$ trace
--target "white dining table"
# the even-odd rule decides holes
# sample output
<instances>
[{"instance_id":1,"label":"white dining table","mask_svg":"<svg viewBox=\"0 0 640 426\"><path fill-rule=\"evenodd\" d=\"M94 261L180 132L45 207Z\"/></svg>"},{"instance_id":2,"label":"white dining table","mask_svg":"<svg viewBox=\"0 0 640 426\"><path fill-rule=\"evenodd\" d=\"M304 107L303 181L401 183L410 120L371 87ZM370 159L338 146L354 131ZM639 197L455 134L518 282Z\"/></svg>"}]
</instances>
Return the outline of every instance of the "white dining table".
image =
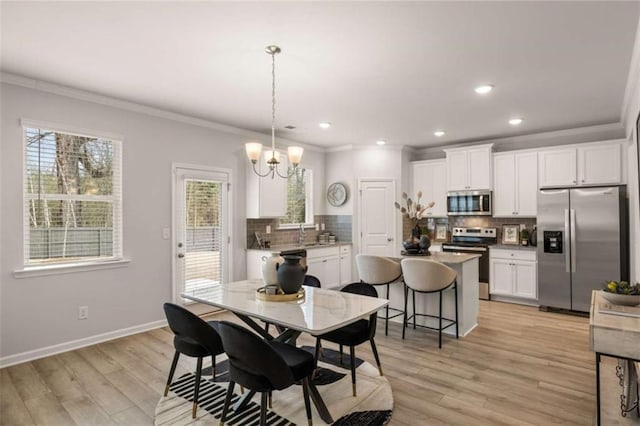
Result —
<instances>
[{"instance_id":1,"label":"white dining table","mask_svg":"<svg viewBox=\"0 0 640 426\"><path fill-rule=\"evenodd\" d=\"M208 287L181 293L183 298L224 309L233 313L255 331L267 340L277 340L295 344L297 338L302 332L318 336L370 316L388 304L388 300L333 290L304 286L304 296L297 300L285 302L266 301L256 298L256 290L264 285L263 280L245 280L241 281L214 284ZM332 418L316 387L310 383L311 397L322 419L328 423L333 423ZM266 332L262 326L255 322L255 318L277 326L280 333L276 338ZM249 391L234 408L241 412L254 394Z\"/></svg>"}]
</instances>

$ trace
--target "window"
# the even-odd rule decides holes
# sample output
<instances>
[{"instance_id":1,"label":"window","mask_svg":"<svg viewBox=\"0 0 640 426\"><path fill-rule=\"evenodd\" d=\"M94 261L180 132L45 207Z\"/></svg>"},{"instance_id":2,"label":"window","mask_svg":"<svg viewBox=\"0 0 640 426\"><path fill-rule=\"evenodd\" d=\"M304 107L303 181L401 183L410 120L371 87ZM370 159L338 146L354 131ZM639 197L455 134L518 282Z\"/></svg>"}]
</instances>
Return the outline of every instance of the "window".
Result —
<instances>
[{"instance_id":1,"label":"window","mask_svg":"<svg viewBox=\"0 0 640 426\"><path fill-rule=\"evenodd\" d=\"M297 226L302 223L308 225L313 224L312 179L312 171L308 169L300 169L287 179L287 209L286 216L280 219L280 227L286 228L287 227Z\"/></svg>"},{"instance_id":2,"label":"window","mask_svg":"<svg viewBox=\"0 0 640 426\"><path fill-rule=\"evenodd\" d=\"M72 264L95 260L120 259L122 255L121 187L121 142L97 137L68 133L24 124L25 153L24 174L24 266L59 264Z\"/></svg>"}]
</instances>

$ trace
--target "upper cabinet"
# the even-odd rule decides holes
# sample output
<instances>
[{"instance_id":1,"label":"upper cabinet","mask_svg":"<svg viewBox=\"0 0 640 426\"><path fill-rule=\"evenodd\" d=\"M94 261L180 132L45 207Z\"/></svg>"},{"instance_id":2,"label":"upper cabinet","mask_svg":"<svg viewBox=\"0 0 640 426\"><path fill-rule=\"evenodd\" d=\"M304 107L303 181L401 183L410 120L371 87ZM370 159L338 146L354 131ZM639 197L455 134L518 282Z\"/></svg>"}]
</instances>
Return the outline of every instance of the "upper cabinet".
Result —
<instances>
[{"instance_id":1,"label":"upper cabinet","mask_svg":"<svg viewBox=\"0 0 640 426\"><path fill-rule=\"evenodd\" d=\"M624 165L622 159L622 141L614 141L606 142L544 150L539 152L539 188L592 185L624 184Z\"/></svg>"},{"instance_id":2,"label":"upper cabinet","mask_svg":"<svg viewBox=\"0 0 640 426\"><path fill-rule=\"evenodd\" d=\"M493 216L500 217L535 217L537 213L538 169L536 152L526 152L524 153L504 153L494 154L493 164L494 180Z\"/></svg>"},{"instance_id":3,"label":"upper cabinet","mask_svg":"<svg viewBox=\"0 0 640 426\"><path fill-rule=\"evenodd\" d=\"M445 149L446 157L447 191L466 190L490 190L492 181L492 144L479 145L468 148L463 148Z\"/></svg>"},{"instance_id":4,"label":"upper cabinet","mask_svg":"<svg viewBox=\"0 0 640 426\"><path fill-rule=\"evenodd\" d=\"M275 178L268 177L260 177L254 173L252 166L249 162L247 165L247 177L246 208L247 218L265 218L282 217L286 215L286 207L287 179L276 176ZM269 169L265 159L265 152L263 151L260 159L255 166L261 174L265 174ZM284 173L287 169L287 159L281 152L279 170Z\"/></svg>"},{"instance_id":5,"label":"upper cabinet","mask_svg":"<svg viewBox=\"0 0 640 426\"><path fill-rule=\"evenodd\" d=\"M415 197L418 191L423 191L422 202L427 203L431 201L435 202L434 207L427 212L427 216L438 217L447 217L446 196L447 196L446 173L446 162L443 158L442 160L434 160L411 162L412 172L412 176L411 197Z\"/></svg>"}]
</instances>

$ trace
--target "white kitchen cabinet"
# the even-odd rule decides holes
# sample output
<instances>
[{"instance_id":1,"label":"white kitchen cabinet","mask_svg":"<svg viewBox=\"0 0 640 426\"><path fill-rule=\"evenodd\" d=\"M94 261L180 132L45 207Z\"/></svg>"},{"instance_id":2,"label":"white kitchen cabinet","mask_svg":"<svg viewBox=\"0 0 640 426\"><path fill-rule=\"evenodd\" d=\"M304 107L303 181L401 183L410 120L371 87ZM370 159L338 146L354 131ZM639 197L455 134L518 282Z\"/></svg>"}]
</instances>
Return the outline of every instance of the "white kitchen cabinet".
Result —
<instances>
[{"instance_id":1,"label":"white kitchen cabinet","mask_svg":"<svg viewBox=\"0 0 640 426\"><path fill-rule=\"evenodd\" d=\"M320 280L322 288L335 288L351 282L351 247L347 245L336 246L307 249L307 256L308 274L315 276Z\"/></svg>"},{"instance_id":2,"label":"white kitchen cabinet","mask_svg":"<svg viewBox=\"0 0 640 426\"><path fill-rule=\"evenodd\" d=\"M446 165L446 160L432 160L413 162L411 163L412 171L412 185L411 196L415 197L418 191L422 191L423 194L421 202L426 203L433 201L435 204L430 210L426 212L427 216L436 217L447 217L447 208L446 204L447 200Z\"/></svg>"},{"instance_id":3,"label":"white kitchen cabinet","mask_svg":"<svg viewBox=\"0 0 640 426\"><path fill-rule=\"evenodd\" d=\"M537 271L536 252L533 250L522 250L490 249L490 291L492 295L530 299L537 300Z\"/></svg>"},{"instance_id":4,"label":"white kitchen cabinet","mask_svg":"<svg viewBox=\"0 0 640 426\"><path fill-rule=\"evenodd\" d=\"M498 217L535 217L537 213L537 194L538 190L537 181L538 169L536 152L527 152L523 153L505 153L495 154L493 163L494 181L493 216Z\"/></svg>"},{"instance_id":5,"label":"white kitchen cabinet","mask_svg":"<svg viewBox=\"0 0 640 426\"><path fill-rule=\"evenodd\" d=\"M622 159L622 142L618 141L579 145L575 145L539 151L539 188L591 185L597 185L620 184L624 183L625 169Z\"/></svg>"},{"instance_id":6,"label":"white kitchen cabinet","mask_svg":"<svg viewBox=\"0 0 640 426\"><path fill-rule=\"evenodd\" d=\"M351 247L347 246L341 246L340 249L339 263L340 267L340 285L346 285L352 283L352 264Z\"/></svg>"},{"instance_id":7,"label":"white kitchen cabinet","mask_svg":"<svg viewBox=\"0 0 640 426\"><path fill-rule=\"evenodd\" d=\"M247 177L246 208L247 218L265 218L282 217L286 215L287 180L276 176L273 180L270 176L264 177L260 177L254 173L252 166L249 162L247 168ZM255 166L261 174L266 173L269 169L265 159L265 152L263 151L260 159ZM278 167L281 173L286 173L288 160L284 154L280 152L280 164Z\"/></svg>"},{"instance_id":8,"label":"white kitchen cabinet","mask_svg":"<svg viewBox=\"0 0 640 426\"><path fill-rule=\"evenodd\" d=\"M446 157L447 185L447 191L466 190L488 190L492 188L492 144L480 145L469 148L463 148L445 149Z\"/></svg>"}]
</instances>

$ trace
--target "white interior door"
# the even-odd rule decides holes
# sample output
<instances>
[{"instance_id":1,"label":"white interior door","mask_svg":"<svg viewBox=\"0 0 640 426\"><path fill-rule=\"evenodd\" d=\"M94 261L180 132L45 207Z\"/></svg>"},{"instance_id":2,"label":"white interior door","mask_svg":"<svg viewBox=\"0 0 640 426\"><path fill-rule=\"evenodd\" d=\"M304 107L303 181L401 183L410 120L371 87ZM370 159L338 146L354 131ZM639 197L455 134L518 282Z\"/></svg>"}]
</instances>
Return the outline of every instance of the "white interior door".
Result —
<instances>
[{"instance_id":1,"label":"white interior door","mask_svg":"<svg viewBox=\"0 0 640 426\"><path fill-rule=\"evenodd\" d=\"M361 180L360 185L360 227L361 233L360 250L362 254L385 256L392 256L397 255L395 238L396 218L400 216L395 210L394 204L395 200L395 185L393 180L377 180L373 181Z\"/></svg>"},{"instance_id":2,"label":"white interior door","mask_svg":"<svg viewBox=\"0 0 640 426\"><path fill-rule=\"evenodd\" d=\"M174 170L174 265L174 301L185 303L179 293L201 289L216 283L229 281L230 248L229 227L229 172L177 167Z\"/></svg>"}]
</instances>

